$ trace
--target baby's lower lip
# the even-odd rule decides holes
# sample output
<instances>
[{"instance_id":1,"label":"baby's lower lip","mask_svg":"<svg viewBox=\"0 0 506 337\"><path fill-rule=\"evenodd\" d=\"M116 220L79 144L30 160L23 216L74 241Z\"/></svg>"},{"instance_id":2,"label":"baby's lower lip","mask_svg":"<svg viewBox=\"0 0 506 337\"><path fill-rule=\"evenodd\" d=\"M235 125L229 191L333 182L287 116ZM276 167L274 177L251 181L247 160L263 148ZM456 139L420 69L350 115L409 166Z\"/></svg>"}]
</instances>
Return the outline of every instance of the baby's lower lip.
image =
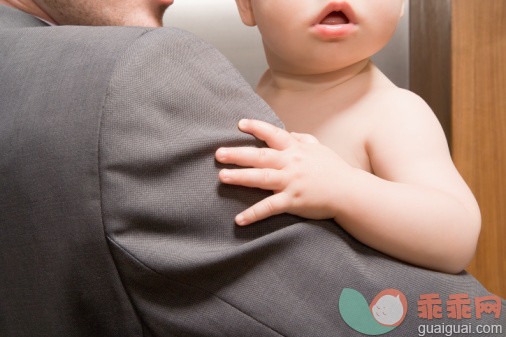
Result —
<instances>
[{"instance_id":1,"label":"baby's lower lip","mask_svg":"<svg viewBox=\"0 0 506 337\"><path fill-rule=\"evenodd\" d=\"M313 32L318 36L324 38L342 38L347 36L352 33L355 29L355 24L351 23L344 24L331 25L325 24L317 24L313 26Z\"/></svg>"}]
</instances>

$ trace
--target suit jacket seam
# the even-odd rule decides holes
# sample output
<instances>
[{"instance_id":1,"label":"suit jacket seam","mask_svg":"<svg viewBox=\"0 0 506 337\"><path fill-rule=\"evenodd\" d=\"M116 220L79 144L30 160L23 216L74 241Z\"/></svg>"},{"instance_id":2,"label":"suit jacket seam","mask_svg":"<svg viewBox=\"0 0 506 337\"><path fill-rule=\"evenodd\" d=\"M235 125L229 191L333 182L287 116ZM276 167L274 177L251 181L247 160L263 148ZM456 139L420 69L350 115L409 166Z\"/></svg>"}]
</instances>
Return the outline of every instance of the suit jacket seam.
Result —
<instances>
[{"instance_id":1,"label":"suit jacket seam","mask_svg":"<svg viewBox=\"0 0 506 337\"><path fill-rule=\"evenodd\" d=\"M101 170L102 164L102 135L103 137L102 131L104 111L107 105L110 92L110 88L113 77L119 61L120 61L133 43L153 29L146 29L132 41L129 46L124 49L114 62L103 99L103 102L99 112L100 113L98 131L97 154L97 165L99 189L100 207L100 220L102 224L104 234L104 238L107 242L108 235L106 229L104 218L104 212L103 187L102 183L103 179ZM153 335L152 333L143 322L142 317L137 310L132 300L120 275L119 269L110 249L109 245L107 245L108 251L116 270L116 274L127 297L130 303L130 305L136 316L139 321L141 333L144 336L143 326Z\"/></svg>"},{"instance_id":2,"label":"suit jacket seam","mask_svg":"<svg viewBox=\"0 0 506 337\"><path fill-rule=\"evenodd\" d=\"M106 234L108 240L119 249L132 258L136 262L144 268L152 272L173 283L176 283L187 287L192 288L199 290L208 294L229 306L246 316L252 319L256 322L267 328L282 337L287 337L278 331L266 324L260 321L253 316L249 315L239 308L232 304L227 301L216 294L204 288L198 286L192 285L179 281L173 279L147 265L138 258L132 253L113 239L110 235Z\"/></svg>"}]
</instances>

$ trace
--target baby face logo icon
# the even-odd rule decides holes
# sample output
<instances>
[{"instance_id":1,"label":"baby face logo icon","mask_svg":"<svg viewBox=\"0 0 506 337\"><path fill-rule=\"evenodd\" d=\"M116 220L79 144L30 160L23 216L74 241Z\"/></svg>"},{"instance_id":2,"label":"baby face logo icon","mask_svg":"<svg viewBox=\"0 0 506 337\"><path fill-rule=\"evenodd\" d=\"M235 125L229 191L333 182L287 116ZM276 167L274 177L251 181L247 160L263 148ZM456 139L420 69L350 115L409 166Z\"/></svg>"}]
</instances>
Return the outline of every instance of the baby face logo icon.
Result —
<instances>
[{"instance_id":1,"label":"baby face logo icon","mask_svg":"<svg viewBox=\"0 0 506 337\"><path fill-rule=\"evenodd\" d=\"M373 316L378 323L384 326L398 326L404 319L407 309L407 302L405 296L400 291L393 289L387 289L379 293L372 302L370 306L370 309Z\"/></svg>"},{"instance_id":2,"label":"baby face logo icon","mask_svg":"<svg viewBox=\"0 0 506 337\"><path fill-rule=\"evenodd\" d=\"M377 294L369 307L363 295L355 290L346 287L342 292L339 299L339 310L344 321L352 328L357 331L367 335L380 335L391 331L401 324L405 317L407 310L407 300L403 293L395 289L387 289Z\"/></svg>"}]
</instances>

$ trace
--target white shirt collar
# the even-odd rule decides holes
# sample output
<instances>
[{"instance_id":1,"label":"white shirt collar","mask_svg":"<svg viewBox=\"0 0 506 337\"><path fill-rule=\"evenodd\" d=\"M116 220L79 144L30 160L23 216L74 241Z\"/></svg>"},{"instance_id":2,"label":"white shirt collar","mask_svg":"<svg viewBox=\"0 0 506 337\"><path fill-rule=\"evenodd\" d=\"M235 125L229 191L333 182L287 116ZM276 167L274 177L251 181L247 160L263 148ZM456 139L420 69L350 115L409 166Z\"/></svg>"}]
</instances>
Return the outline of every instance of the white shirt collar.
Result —
<instances>
[{"instance_id":1,"label":"white shirt collar","mask_svg":"<svg viewBox=\"0 0 506 337\"><path fill-rule=\"evenodd\" d=\"M37 16L35 16L36 18L45 23L49 25L50 26L57 26L57 25L48 21Z\"/></svg>"}]
</instances>

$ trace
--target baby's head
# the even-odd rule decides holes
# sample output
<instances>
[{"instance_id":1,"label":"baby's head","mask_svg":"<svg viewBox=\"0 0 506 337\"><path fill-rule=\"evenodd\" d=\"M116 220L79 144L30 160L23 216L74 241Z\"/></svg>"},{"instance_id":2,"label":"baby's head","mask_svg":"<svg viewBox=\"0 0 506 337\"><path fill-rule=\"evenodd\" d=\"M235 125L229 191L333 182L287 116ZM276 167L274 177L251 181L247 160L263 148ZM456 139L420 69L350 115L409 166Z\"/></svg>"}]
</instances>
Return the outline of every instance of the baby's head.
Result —
<instances>
[{"instance_id":1,"label":"baby's head","mask_svg":"<svg viewBox=\"0 0 506 337\"><path fill-rule=\"evenodd\" d=\"M373 55L386 45L395 31L399 21L404 12L404 0L349 0L345 1L319 0L236 0L242 20L248 27L257 25L261 33L268 62L271 68L282 72L294 74L316 74L325 73L341 69L366 59Z\"/></svg>"}]
</instances>

